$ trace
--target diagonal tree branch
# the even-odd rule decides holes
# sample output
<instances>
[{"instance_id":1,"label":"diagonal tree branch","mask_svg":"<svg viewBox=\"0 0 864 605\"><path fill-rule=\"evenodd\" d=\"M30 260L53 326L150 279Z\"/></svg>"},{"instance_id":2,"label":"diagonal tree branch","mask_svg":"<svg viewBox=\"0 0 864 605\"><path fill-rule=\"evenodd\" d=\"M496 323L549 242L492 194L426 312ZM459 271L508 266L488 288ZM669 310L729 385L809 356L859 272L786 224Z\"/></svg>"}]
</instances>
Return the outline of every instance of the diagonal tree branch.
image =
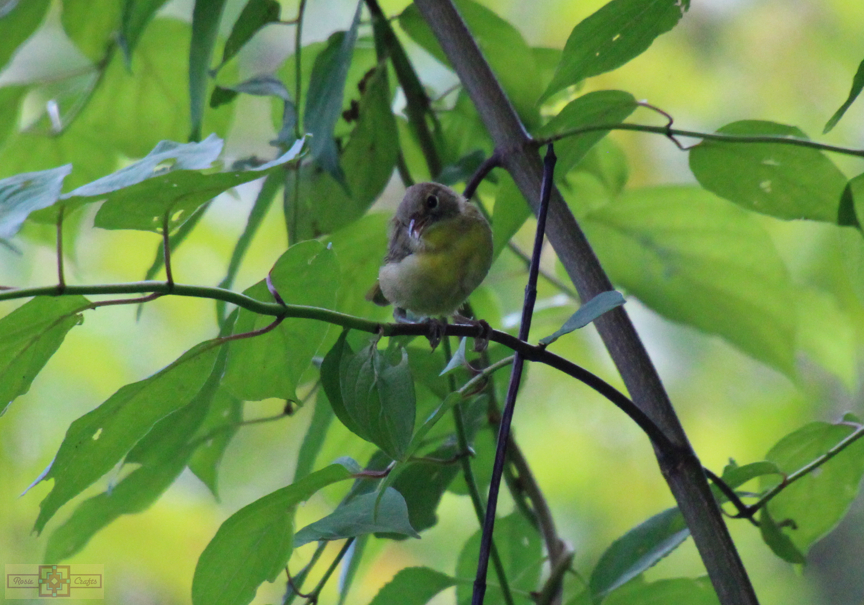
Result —
<instances>
[{"instance_id":1,"label":"diagonal tree branch","mask_svg":"<svg viewBox=\"0 0 864 605\"><path fill-rule=\"evenodd\" d=\"M711 492L700 463L692 449L656 371L626 312L620 307L598 319L595 324L634 401L660 428L682 453L674 456L663 454L655 448L661 470L681 509L722 605L759 603ZM418 10L429 25L477 109L495 144L497 152L525 198L537 213L542 172L541 160L536 148L451 0L414 0ZM552 193L549 211L548 237L583 300L589 300L601 292L613 288L579 226L556 189Z\"/></svg>"}]
</instances>

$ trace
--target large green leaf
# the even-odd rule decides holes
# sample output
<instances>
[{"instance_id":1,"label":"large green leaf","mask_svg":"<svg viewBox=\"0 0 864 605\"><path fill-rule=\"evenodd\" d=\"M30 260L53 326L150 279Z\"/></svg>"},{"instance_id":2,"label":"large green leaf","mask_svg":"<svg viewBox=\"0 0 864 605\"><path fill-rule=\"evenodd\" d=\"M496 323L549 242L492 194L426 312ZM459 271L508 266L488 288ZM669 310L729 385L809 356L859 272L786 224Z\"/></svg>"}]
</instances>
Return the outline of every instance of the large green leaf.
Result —
<instances>
[{"instance_id":1,"label":"large green leaf","mask_svg":"<svg viewBox=\"0 0 864 605\"><path fill-rule=\"evenodd\" d=\"M300 154L303 144L302 138L288 151L273 161L251 169L212 173L207 173L196 170L179 169L159 174L130 186L110 192L105 202L97 212L94 223L98 227L109 229L132 229L161 232L164 218L168 216L169 232L181 224L200 206L220 194L238 185L267 176L271 173L282 169L284 164L295 159Z\"/></svg>"},{"instance_id":2,"label":"large green leaf","mask_svg":"<svg viewBox=\"0 0 864 605\"><path fill-rule=\"evenodd\" d=\"M89 307L89 300L80 296L38 297L34 298L0 320L0 414L2 414L15 398L26 393L36 376L60 346L69 330L83 322L81 312Z\"/></svg>"},{"instance_id":3,"label":"large green leaf","mask_svg":"<svg viewBox=\"0 0 864 605\"><path fill-rule=\"evenodd\" d=\"M671 508L659 513L631 530L611 544L601 557L590 577L590 589L595 599L599 600L619 587L623 585L654 565L680 545L690 534L681 514L677 508Z\"/></svg>"},{"instance_id":4,"label":"large green leaf","mask_svg":"<svg viewBox=\"0 0 864 605\"><path fill-rule=\"evenodd\" d=\"M311 542L337 540L378 532L411 536L416 538L420 537L410 524L405 500L399 492L392 488L387 488L381 496L376 492L360 495L338 506L333 513L303 528L295 534L294 546L298 547Z\"/></svg>"},{"instance_id":5,"label":"large green leaf","mask_svg":"<svg viewBox=\"0 0 864 605\"><path fill-rule=\"evenodd\" d=\"M376 444L394 460L401 460L406 453L412 437L415 419L415 400L414 386L409 367L407 352L401 348L401 359L392 365L384 353L379 352L375 341L355 353L346 340L347 332L343 333L325 357L321 369L322 385L337 417L350 430L362 438Z\"/></svg>"},{"instance_id":6,"label":"large green leaf","mask_svg":"<svg viewBox=\"0 0 864 605\"><path fill-rule=\"evenodd\" d=\"M309 319L287 318L278 327L263 335L233 341L230 345L229 365L222 383L233 395L244 400L259 400L271 397L296 400L295 390L302 375L308 366L327 332L328 326L325 322ZM290 247L275 264L270 275L273 284L286 303L327 308L333 308L339 279L339 269L334 254L318 241L306 241ZM273 317L260 315L246 310L241 310L234 329L235 335L263 328L274 321ZM273 300L263 280L245 291L246 295L262 300Z\"/></svg>"},{"instance_id":7,"label":"large green leaf","mask_svg":"<svg viewBox=\"0 0 864 605\"><path fill-rule=\"evenodd\" d=\"M552 81L541 98L541 102L568 86L577 84L586 78L606 72L625 64L648 49L655 39L675 26L689 7L689 0L613 0L573 28L567 41L558 67Z\"/></svg>"},{"instance_id":8,"label":"large green leaf","mask_svg":"<svg viewBox=\"0 0 864 605\"><path fill-rule=\"evenodd\" d=\"M43 479L53 479L54 483L51 491L42 502L35 528L40 533L47 522L60 507L114 467L158 421L187 404L195 397L210 374L216 358L219 341L207 341L191 349L163 370L144 380L124 386L101 405L72 423L56 456Z\"/></svg>"},{"instance_id":9,"label":"large green leaf","mask_svg":"<svg viewBox=\"0 0 864 605\"><path fill-rule=\"evenodd\" d=\"M535 103L541 89L539 74L533 51L525 41L518 29L488 8L472 0L455 0L456 6L496 76L522 119L531 128L539 122L539 115ZM399 25L411 38L445 65L449 65L449 61L429 27L412 3L399 15Z\"/></svg>"},{"instance_id":10,"label":"large green leaf","mask_svg":"<svg viewBox=\"0 0 864 605\"><path fill-rule=\"evenodd\" d=\"M785 529L786 533L799 550L806 553L812 544L835 527L843 517L858 494L864 470L864 440L857 440L817 470L810 473L787 487L767 505L771 516L778 524L788 519L794 520L796 529ZM847 424L833 424L822 422L815 422L806 425L781 439L767 454L766 458L775 463L785 474L791 474L825 453L853 432L855 428ZM782 478L769 476L762 479L762 488L775 486Z\"/></svg>"},{"instance_id":11,"label":"large green leaf","mask_svg":"<svg viewBox=\"0 0 864 605\"><path fill-rule=\"evenodd\" d=\"M123 49L127 63L131 62L131 56L144 30L157 12L167 0L124 0L121 21L121 30L119 40L120 44Z\"/></svg>"},{"instance_id":12,"label":"large green leaf","mask_svg":"<svg viewBox=\"0 0 864 605\"><path fill-rule=\"evenodd\" d=\"M660 580L650 583L632 583L612 593L603 601L603 605L719 605L719 600L708 577L699 578L676 578Z\"/></svg>"},{"instance_id":13,"label":"large green leaf","mask_svg":"<svg viewBox=\"0 0 864 605\"><path fill-rule=\"evenodd\" d=\"M306 432L298 453L294 476L295 482L312 472L317 458L324 444L324 440L334 417L333 412L323 389L318 389L312 418Z\"/></svg>"},{"instance_id":14,"label":"large green leaf","mask_svg":"<svg viewBox=\"0 0 864 605\"><path fill-rule=\"evenodd\" d=\"M65 178L72 170L72 165L66 165L58 168L37 172L21 174L0 180L0 239L7 239L15 235L30 213L49 207L57 201Z\"/></svg>"},{"instance_id":15,"label":"large green leaf","mask_svg":"<svg viewBox=\"0 0 864 605\"><path fill-rule=\"evenodd\" d=\"M334 464L312 474L293 484L278 490L242 508L224 522L199 559L193 580L192 601L194 605L245 605L253 599L258 586L266 580L273 581L283 572L293 549L293 522L295 507L324 487L336 482L348 479L360 468L348 461L343 464Z\"/></svg>"},{"instance_id":16,"label":"large green leaf","mask_svg":"<svg viewBox=\"0 0 864 605\"><path fill-rule=\"evenodd\" d=\"M104 57L114 34L119 31L121 24L121 4L116 0L62 0L61 22L66 33L79 49L93 62L97 62Z\"/></svg>"},{"instance_id":17,"label":"large green leaf","mask_svg":"<svg viewBox=\"0 0 864 605\"><path fill-rule=\"evenodd\" d=\"M622 91L608 90L588 93L570 102L554 117L537 132L538 137L552 136L572 129L595 125L612 125L622 123L638 106L636 100L631 94ZM607 134L607 131L596 131L568 137L555 143L555 151L557 156L556 173L561 178L568 174L585 156L590 149Z\"/></svg>"},{"instance_id":18,"label":"large green leaf","mask_svg":"<svg viewBox=\"0 0 864 605\"><path fill-rule=\"evenodd\" d=\"M690 150L690 169L703 187L750 210L785 219L805 219L837 223L839 205L846 183L846 177L824 154L817 150L783 143L738 143L706 140ZM806 138L803 132L794 127L764 121L749 120L730 123L716 132L731 135L766 135L780 137Z\"/></svg>"},{"instance_id":19,"label":"large green leaf","mask_svg":"<svg viewBox=\"0 0 864 605\"><path fill-rule=\"evenodd\" d=\"M369 605L424 605L440 592L456 584L455 579L432 569L424 567L411 567L400 570L385 586L383 586Z\"/></svg>"},{"instance_id":20,"label":"large green leaf","mask_svg":"<svg viewBox=\"0 0 864 605\"><path fill-rule=\"evenodd\" d=\"M38 28L43 20L50 4L50 0L28 0L21 2L17 2L9 9L9 2L3 7L4 13L0 21L0 69L4 68L17 50Z\"/></svg>"},{"instance_id":21,"label":"large green leaf","mask_svg":"<svg viewBox=\"0 0 864 605\"><path fill-rule=\"evenodd\" d=\"M199 428L199 433L210 435L204 442L200 443L188 461L188 467L208 488L214 496L219 497L218 468L227 447L238 430L243 419L243 403L224 389L218 389L211 403L206 417Z\"/></svg>"},{"instance_id":22,"label":"large green leaf","mask_svg":"<svg viewBox=\"0 0 864 605\"><path fill-rule=\"evenodd\" d=\"M344 182L344 175L339 165L337 148L334 138L334 128L340 116L344 89L354 47L363 3L359 1L351 26L347 32L337 32L331 35L324 50L316 57L309 84L303 120L304 130L312 135L311 155L319 165L338 181Z\"/></svg>"},{"instance_id":23,"label":"large green leaf","mask_svg":"<svg viewBox=\"0 0 864 605\"><path fill-rule=\"evenodd\" d=\"M537 531L524 516L516 512L495 521L494 541L502 560L508 582L512 589L528 592L538 590L540 575L543 564L543 556L541 550L541 541ZM481 536L479 529L463 546L456 565L456 578L474 578L476 574L477 562ZM488 605L500 605L504 603L503 596L499 588L491 583L498 583L493 567L489 569L489 584L484 603ZM459 583L456 590L457 604L462 605L471 602L472 590L472 583Z\"/></svg>"},{"instance_id":24,"label":"large green leaf","mask_svg":"<svg viewBox=\"0 0 864 605\"><path fill-rule=\"evenodd\" d=\"M633 191L592 213L583 220L583 225L600 259L614 282L636 296L655 311L671 319L691 325L709 333L718 334L750 355L788 374L793 374L797 315L793 299L794 291L787 272L770 238L756 217L699 189L688 187L661 187Z\"/></svg>"}]
</instances>

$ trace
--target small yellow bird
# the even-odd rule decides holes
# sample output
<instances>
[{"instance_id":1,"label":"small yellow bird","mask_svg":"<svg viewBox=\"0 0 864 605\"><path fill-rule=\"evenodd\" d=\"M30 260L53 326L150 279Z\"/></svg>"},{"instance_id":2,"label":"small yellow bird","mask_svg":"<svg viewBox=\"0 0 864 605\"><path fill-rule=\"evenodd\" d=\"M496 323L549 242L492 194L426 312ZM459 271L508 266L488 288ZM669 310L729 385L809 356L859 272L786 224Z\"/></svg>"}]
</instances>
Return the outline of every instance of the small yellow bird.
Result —
<instances>
[{"instance_id":1,"label":"small yellow bird","mask_svg":"<svg viewBox=\"0 0 864 605\"><path fill-rule=\"evenodd\" d=\"M380 270L378 281L367 294L366 299L383 306L391 302L396 308L409 311L420 316L447 316L455 314L473 290L479 286L489 271L493 254L493 240L489 224L479 210L462 196L446 186L435 183L421 183L409 187L390 224L388 253Z\"/></svg>"}]
</instances>

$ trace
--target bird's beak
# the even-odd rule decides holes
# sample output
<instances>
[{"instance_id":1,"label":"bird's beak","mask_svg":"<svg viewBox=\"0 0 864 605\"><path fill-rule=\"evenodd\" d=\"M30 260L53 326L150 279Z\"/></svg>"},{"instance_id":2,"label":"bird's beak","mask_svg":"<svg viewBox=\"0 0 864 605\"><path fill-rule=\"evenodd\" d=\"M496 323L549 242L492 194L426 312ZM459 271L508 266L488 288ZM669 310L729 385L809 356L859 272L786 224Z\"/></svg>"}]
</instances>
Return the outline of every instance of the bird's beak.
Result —
<instances>
[{"instance_id":1,"label":"bird's beak","mask_svg":"<svg viewBox=\"0 0 864 605\"><path fill-rule=\"evenodd\" d=\"M425 227L427 221L424 219L411 219L408 226L408 230L409 236L419 240Z\"/></svg>"}]
</instances>

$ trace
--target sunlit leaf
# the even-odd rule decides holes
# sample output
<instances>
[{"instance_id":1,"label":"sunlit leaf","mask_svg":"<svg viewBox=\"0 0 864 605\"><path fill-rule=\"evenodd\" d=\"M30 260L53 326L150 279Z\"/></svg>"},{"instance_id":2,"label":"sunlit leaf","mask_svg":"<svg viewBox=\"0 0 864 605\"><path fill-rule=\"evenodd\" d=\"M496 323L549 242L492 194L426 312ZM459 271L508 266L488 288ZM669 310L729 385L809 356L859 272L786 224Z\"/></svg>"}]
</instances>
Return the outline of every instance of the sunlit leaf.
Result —
<instances>
[{"instance_id":1,"label":"sunlit leaf","mask_svg":"<svg viewBox=\"0 0 864 605\"><path fill-rule=\"evenodd\" d=\"M737 143L705 140L690 150L690 169L703 187L750 210L785 219L804 219L834 222L838 221L838 208L846 183L845 175L819 150L781 143ZM730 123L716 132L731 135L765 135L784 137L807 138L798 128L770 122L750 120Z\"/></svg>"},{"instance_id":2,"label":"sunlit leaf","mask_svg":"<svg viewBox=\"0 0 864 605\"><path fill-rule=\"evenodd\" d=\"M401 570L382 588L369 605L424 605L440 592L456 584L456 580L442 573L426 567L409 567Z\"/></svg>"},{"instance_id":3,"label":"sunlit leaf","mask_svg":"<svg viewBox=\"0 0 864 605\"><path fill-rule=\"evenodd\" d=\"M44 480L53 479L54 483L51 491L42 502L35 528L40 533L47 522L60 507L106 473L161 419L189 403L197 394L211 372L218 349L216 341L208 341L195 346L166 368L144 380L124 386L101 405L72 423Z\"/></svg>"},{"instance_id":4,"label":"sunlit leaf","mask_svg":"<svg viewBox=\"0 0 864 605\"><path fill-rule=\"evenodd\" d=\"M797 528L783 528L783 532L789 537L798 550L806 553L814 542L826 534L840 522L859 492L861 480L864 475L864 440L858 439L822 466L787 487L767 504L771 515L778 524L790 518ZM847 424L833 424L815 421L782 438L765 456L787 474L791 474L824 454L854 432L856 428ZM775 486L782 477L770 476L762 479L763 488Z\"/></svg>"},{"instance_id":5,"label":"sunlit leaf","mask_svg":"<svg viewBox=\"0 0 864 605\"><path fill-rule=\"evenodd\" d=\"M589 214L582 222L590 240L613 282L660 314L709 333L718 334L750 355L788 374L793 374L797 315L789 275L770 238L756 217L704 191L688 187L663 187L629 191L617 200Z\"/></svg>"},{"instance_id":6,"label":"sunlit leaf","mask_svg":"<svg viewBox=\"0 0 864 605\"><path fill-rule=\"evenodd\" d=\"M72 170L71 164L40 172L26 173L0 180L0 239L7 239L15 235L30 213L54 205L58 198L65 178Z\"/></svg>"},{"instance_id":7,"label":"sunlit leaf","mask_svg":"<svg viewBox=\"0 0 864 605\"><path fill-rule=\"evenodd\" d=\"M600 316L612 309L622 305L626 302L621 292L613 291L602 292L583 305L569 318L561 328L551 335L540 340L540 344L544 345L548 345L554 342L560 337L583 327L592 322Z\"/></svg>"},{"instance_id":8,"label":"sunlit leaf","mask_svg":"<svg viewBox=\"0 0 864 605\"><path fill-rule=\"evenodd\" d=\"M420 538L410 524L405 500L399 492L392 488L388 488L379 499L379 494L374 492L356 497L341 505L331 514L299 530L295 535L295 548L310 542L324 540L338 540L378 532L399 534Z\"/></svg>"},{"instance_id":9,"label":"sunlit leaf","mask_svg":"<svg viewBox=\"0 0 864 605\"><path fill-rule=\"evenodd\" d=\"M8 3L3 7L4 13L0 21L0 68L4 68L17 50L38 28L43 20L51 3L47 0L26 0L17 2L9 10Z\"/></svg>"},{"instance_id":10,"label":"sunlit leaf","mask_svg":"<svg viewBox=\"0 0 864 605\"><path fill-rule=\"evenodd\" d=\"M670 508L656 515L632 529L611 544L601 557L590 577L590 588L595 599L599 599L631 580L660 561L681 544L690 534L682 516L677 508Z\"/></svg>"},{"instance_id":11,"label":"sunlit leaf","mask_svg":"<svg viewBox=\"0 0 864 605\"><path fill-rule=\"evenodd\" d=\"M586 78L606 72L625 64L648 49L655 39L675 26L689 7L689 0L613 0L576 26L571 33L564 48L558 68L552 81L540 99L541 102L568 86L577 84Z\"/></svg>"},{"instance_id":12,"label":"sunlit leaf","mask_svg":"<svg viewBox=\"0 0 864 605\"><path fill-rule=\"evenodd\" d=\"M243 47L261 28L270 23L279 21L280 13L280 3L275 0L248 0L242 11L233 26L224 48L222 60L222 64L226 63L238 53Z\"/></svg>"},{"instance_id":13,"label":"sunlit leaf","mask_svg":"<svg viewBox=\"0 0 864 605\"><path fill-rule=\"evenodd\" d=\"M829 120L824 127L823 134L827 134L837 123L860 94L864 86L864 61L862 61L859 66L853 80L850 92L846 100Z\"/></svg>"},{"instance_id":14,"label":"sunlit leaf","mask_svg":"<svg viewBox=\"0 0 864 605\"><path fill-rule=\"evenodd\" d=\"M0 319L0 416L14 399L28 391L32 382L50 358L59 348L69 330L83 322L82 311L89 307L89 300L81 296L37 297Z\"/></svg>"},{"instance_id":15,"label":"sunlit leaf","mask_svg":"<svg viewBox=\"0 0 864 605\"><path fill-rule=\"evenodd\" d=\"M283 572L292 551L294 538L293 523L295 507L327 485L348 479L358 470L356 465L333 464L308 476L301 480L259 499L236 512L223 523L200 557L193 578L192 599L193 605L245 605L253 599L258 586L265 581L273 581Z\"/></svg>"},{"instance_id":16,"label":"sunlit leaf","mask_svg":"<svg viewBox=\"0 0 864 605\"><path fill-rule=\"evenodd\" d=\"M238 185L261 178L281 169L282 165L297 158L303 146L302 138L287 152L275 160L251 169L225 172L207 173L195 170L175 170L149 178L134 185L111 192L97 213L94 223L97 227L108 229L132 229L161 232L164 219L167 214L169 232L181 224L201 205L220 194Z\"/></svg>"},{"instance_id":17,"label":"sunlit leaf","mask_svg":"<svg viewBox=\"0 0 864 605\"><path fill-rule=\"evenodd\" d=\"M494 540L504 566L505 572L511 588L516 590L531 591L537 590L543 563L540 538L537 531L522 514L515 512L505 517L497 519L495 523ZM476 573L481 534L479 529L464 545L460 552L456 567L456 576L462 578L473 578ZM497 583L494 567L490 565L489 576L490 585L488 586L484 603L488 605L500 605L505 603L500 588L490 583ZM472 583L459 583L456 590L457 604L462 605L471 602L472 590Z\"/></svg>"},{"instance_id":18,"label":"sunlit leaf","mask_svg":"<svg viewBox=\"0 0 864 605\"><path fill-rule=\"evenodd\" d=\"M124 0L121 22L121 34L119 40L124 53L127 64L131 62L131 56L144 30L157 12L167 0Z\"/></svg>"},{"instance_id":19,"label":"sunlit leaf","mask_svg":"<svg viewBox=\"0 0 864 605\"><path fill-rule=\"evenodd\" d=\"M325 322L309 319L287 318L276 328L265 334L233 341L230 345L229 365L222 384L239 399L255 401L273 397L296 401L296 388L303 373L308 366L326 334L328 326ZM270 274L273 285L286 303L326 308L333 308L339 277L339 268L333 253L318 241L307 241L291 246L277 261ZM236 335L264 328L276 319L241 309L234 330ZM273 300L263 280L245 291L245 295L262 300Z\"/></svg>"},{"instance_id":20,"label":"sunlit leaf","mask_svg":"<svg viewBox=\"0 0 864 605\"><path fill-rule=\"evenodd\" d=\"M75 44L91 61L97 62L104 57L114 34L119 31L121 24L121 4L116 0L62 0L61 21L64 31Z\"/></svg>"}]
</instances>

